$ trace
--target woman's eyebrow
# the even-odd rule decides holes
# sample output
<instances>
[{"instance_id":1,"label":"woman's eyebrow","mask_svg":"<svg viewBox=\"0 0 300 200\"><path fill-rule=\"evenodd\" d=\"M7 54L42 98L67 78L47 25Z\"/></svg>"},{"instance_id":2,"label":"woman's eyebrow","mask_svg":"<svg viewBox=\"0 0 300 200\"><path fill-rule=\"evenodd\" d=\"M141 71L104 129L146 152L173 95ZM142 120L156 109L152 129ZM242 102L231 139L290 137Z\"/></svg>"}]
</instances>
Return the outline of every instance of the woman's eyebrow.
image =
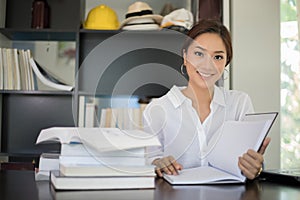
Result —
<instances>
[{"instance_id":1,"label":"woman's eyebrow","mask_svg":"<svg viewBox=\"0 0 300 200\"><path fill-rule=\"evenodd\" d=\"M203 51L208 51L206 49L198 45L199 46L194 47L197 48L198 48Z\"/></svg>"},{"instance_id":2,"label":"woman's eyebrow","mask_svg":"<svg viewBox=\"0 0 300 200\"><path fill-rule=\"evenodd\" d=\"M197 48L198 48L203 51L208 51L208 50L198 45L199 46L194 47ZM217 50L219 51L214 51L214 53L220 53L224 54L225 52L222 50Z\"/></svg>"}]
</instances>

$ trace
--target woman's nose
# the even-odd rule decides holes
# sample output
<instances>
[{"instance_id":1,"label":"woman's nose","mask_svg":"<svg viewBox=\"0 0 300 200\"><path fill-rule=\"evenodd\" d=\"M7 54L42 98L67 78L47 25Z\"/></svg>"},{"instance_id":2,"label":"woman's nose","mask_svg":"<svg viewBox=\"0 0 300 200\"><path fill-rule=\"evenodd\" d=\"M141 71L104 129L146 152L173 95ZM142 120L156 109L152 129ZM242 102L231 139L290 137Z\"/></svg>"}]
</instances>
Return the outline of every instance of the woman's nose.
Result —
<instances>
[{"instance_id":1,"label":"woman's nose","mask_svg":"<svg viewBox=\"0 0 300 200\"><path fill-rule=\"evenodd\" d=\"M205 55L201 60L200 62L199 60L199 65L197 65L201 68L203 68L211 70L217 69L216 68L213 58L209 55Z\"/></svg>"}]
</instances>

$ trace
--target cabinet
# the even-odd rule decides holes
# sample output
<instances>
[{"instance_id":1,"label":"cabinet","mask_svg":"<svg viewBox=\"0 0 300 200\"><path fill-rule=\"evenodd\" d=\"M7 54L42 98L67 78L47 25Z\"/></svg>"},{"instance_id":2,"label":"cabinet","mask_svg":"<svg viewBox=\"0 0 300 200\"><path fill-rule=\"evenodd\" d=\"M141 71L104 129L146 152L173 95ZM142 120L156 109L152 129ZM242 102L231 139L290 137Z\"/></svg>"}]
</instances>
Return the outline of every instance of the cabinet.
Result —
<instances>
[{"instance_id":1,"label":"cabinet","mask_svg":"<svg viewBox=\"0 0 300 200\"><path fill-rule=\"evenodd\" d=\"M0 28L0 32L9 41L13 43L17 41L72 41L76 43L75 71L74 75L75 89L71 92L41 90L33 91L10 91L6 90L0 91L1 105L1 153L10 157L38 157L42 151L59 151L59 145L34 145L36 137L41 129L53 126L78 126L80 99L91 98L132 98L157 97L165 94L172 85L185 85L187 80L180 74L180 66L182 62L181 53L181 46L186 36L178 32L165 30L157 31L139 31L85 30L80 27L86 14L85 6L90 4L82 0L48 0L51 11L50 18L50 28L44 29L30 29L31 15L31 6L32 0L8 0L6 6L5 27ZM132 2L128 1L126 9ZM162 0L161 5L166 2Z\"/></svg>"},{"instance_id":2,"label":"cabinet","mask_svg":"<svg viewBox=\"0 0 300 200\"><path fill-rule=\"evenodd\" d=\"M9 161L30 161L37 158L40 153L44 151L59 151L59 144L35 145L35 141L38 134L41 129L53 126L76 126L72 110L73 100L75 94L75 90L71 92L59 91L37 90L32 91L12 90L1 90L0 95L1 121L1 155L4 157L9 157ZM52 0L48 2L51 9L50 22L50 29L31 29L31 10L32 0L25 0L21 1L13 0L5 1L1 0L1 6L5 6L6 15L1 14L0 18L4 24L0 29L2 36L1 47L6 48L15 48L16 43L20 45L24 42L24 48L27 48L29 43L40 41L50 42L55 41L61 41L76 42L80 26L83 18L85 2L81 0L75 2L72 0Z\"/></svg>"}]
</instances>

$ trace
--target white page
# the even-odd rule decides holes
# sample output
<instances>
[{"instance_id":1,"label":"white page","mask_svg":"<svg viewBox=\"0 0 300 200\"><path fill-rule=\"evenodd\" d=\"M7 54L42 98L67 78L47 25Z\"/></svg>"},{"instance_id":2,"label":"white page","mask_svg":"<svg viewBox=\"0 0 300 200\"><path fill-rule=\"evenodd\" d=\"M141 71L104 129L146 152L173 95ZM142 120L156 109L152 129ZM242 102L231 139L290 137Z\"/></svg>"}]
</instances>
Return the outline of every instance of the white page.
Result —
<instances>
[{"instance_id":1,"label":"white page","mask_svg":"<svg viewBox=\"0 0 300 200\"><path fill-rule=\"evenodd\" d=\"M201 167L185 169L181 171L179 175L170 175L164 174L164 178L169 182L172 184L207 184L226 183L230 183L241 182L238 177L229 174L211 167L207 166L201 166Z\"/></svg>"},{"instance_id":2,"label":"white page","mask_svg":"<svg viewBox=\"0 0 300 200\"><path fill-rule=\"evenodd\" d=\"M50 128L44 129L40 132L36 141L36 145L37 144L44 142L49 142L54 141L62 143L60 144L74 142L78 142L80 143L81 141L78 134L78 128L74 127L52 127Z\"/></svg>"},{"instance_id":3,"label":"white page","mask_svg":"<svg viewBox=\"0 0 300 200\"><path fill-rule=\"evenodd\" d=\"M220 134L220 136L217 140L215 145L208 157L210 164L215 167L229 172L238 176L244 180L244 177L241 172L238 166L238 157L243 155L249 149L253 149L260 145L267 131L266 126L270 124L263 121L226 121Z\"/></svg>"},{"instance_id":4,"label":"white page","mask_svg":"<svg viewBox=\"0 0 300 200\"><path fill-rule=\"evenodd\" d=\"M101 152L120 150L150 146L160 146L160 143L157 137L140 130L121 130L117 128L89 128L67 127L51 127L53 128L44 129L41 131L37 139L36 144L43 142L52 141L57 141L61 143L79 142L89 148L93 149L94 151Z\"/></svg>"},{"instance_id":5,"label":"white page","mask_svg":"<svg viewBox=\"0 0 300 200\"><path fill-rule=\"evenodd\" d=\"M143 131L137 130L122 130L115 128L108 128L104 129L96 128L92 128L88 129L80 128L78 132L82 142L88 146L95 149L97 151L101 152L117 150L121 150L135 148L150 146L160 146L160 143L157 137L150 135Z\"/></svg>"}]
</instances>

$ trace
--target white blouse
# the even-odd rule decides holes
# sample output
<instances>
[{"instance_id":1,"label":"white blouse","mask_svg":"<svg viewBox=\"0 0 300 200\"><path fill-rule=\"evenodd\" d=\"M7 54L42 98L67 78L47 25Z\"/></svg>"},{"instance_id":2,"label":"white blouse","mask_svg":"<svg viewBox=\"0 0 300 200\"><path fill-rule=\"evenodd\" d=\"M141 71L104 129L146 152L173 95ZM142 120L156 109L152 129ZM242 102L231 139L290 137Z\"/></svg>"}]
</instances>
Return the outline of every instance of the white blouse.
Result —
<instances>
[{"instance_id":1,"label":"white blouse","mask_svg":"<svg viewBox=\"0 0 300 200\"><path fill-rule=\"evenodd\" d=\"M196 111L192 106L192 103L190 99L183 95L181 91L184 87L173 86L167 94L157 99L153 99L145 109L143 116L144 130L158 137L161 143L161 147L151 147L147 148L147 159L150 164L155 159L171 155L185 168L195 167L208 164L206 158L213 144L224 121L231 120L242 120L246 113L253 113L253 106L250 98L246 93L233 90L227 90L221 87L215 86L214 95L210 107L211 111L209 115L202 124Z\"/></svg>"}]
</instances>

